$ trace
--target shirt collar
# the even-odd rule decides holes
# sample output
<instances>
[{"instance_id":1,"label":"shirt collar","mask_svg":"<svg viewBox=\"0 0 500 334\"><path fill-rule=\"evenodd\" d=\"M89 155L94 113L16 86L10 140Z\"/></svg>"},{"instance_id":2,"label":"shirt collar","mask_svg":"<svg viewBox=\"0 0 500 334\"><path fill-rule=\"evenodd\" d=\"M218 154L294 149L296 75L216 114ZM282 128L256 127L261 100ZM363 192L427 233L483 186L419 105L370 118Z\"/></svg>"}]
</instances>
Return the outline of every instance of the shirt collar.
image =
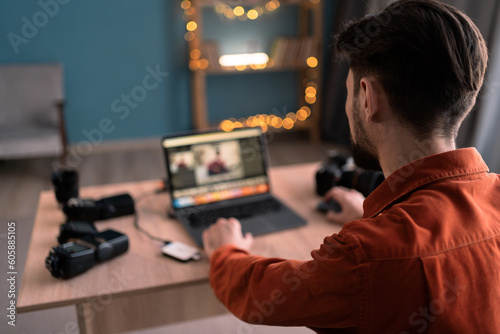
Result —
<instances>
[{"instance_id":1,"label":"shirt collar","mask_svg":"<svg viewBox=\"0 0 500 334\"><path fill-rule=\"evenodd\" d=\"M363 218L375 217L387 207L402 197L416 189L432 182L448 178L471 174L488 172L489 170L479 153L475 148L465 148L432 155L414 161L400 168L394 172L367 197L363 204L364 210Z\"/></svg>"}]
</instances>

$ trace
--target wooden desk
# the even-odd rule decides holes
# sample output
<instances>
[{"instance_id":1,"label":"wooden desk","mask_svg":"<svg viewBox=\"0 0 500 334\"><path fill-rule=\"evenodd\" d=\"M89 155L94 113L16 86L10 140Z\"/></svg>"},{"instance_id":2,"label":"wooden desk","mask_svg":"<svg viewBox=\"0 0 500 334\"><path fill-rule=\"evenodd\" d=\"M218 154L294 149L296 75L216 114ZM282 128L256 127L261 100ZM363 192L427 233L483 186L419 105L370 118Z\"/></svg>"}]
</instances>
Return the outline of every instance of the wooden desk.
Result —
<instances>
[{"instance_id":1,"label":"wooden desk","mask_svg":"<svg viewBox=\"0 0 500 334\"><path fill-rule=\"evenodd\" d=\"M160 251L160 243L152 241L135 229L132 216L122 217L96 223L97 230L114 229L129 236L130 244L129 251L112 260L96 265L85 273L68 280L55 279L43 265L50 248L55 246L60 224L64 221L64 216L57 205L53 191L43 191L40 197L17 304L17 312L26 312L68 305L76 305L81 333L106 333L119 332L223 313L225 309L214 297L208 285L209 264L206 257L197 262L181 263L163 256ZM270 172L271 188L274 194L308 221L307 226L262 236L256 237L252 252L259 255L303 260L310 259L310 251L319 247L324 237L339 231L340 226L328 223L322 214L314 209L320 198L314 193L314 174L319 165L315 163L272 168ZM139 224L151 233L163 238L195 245L179 222L166 216L170 196L164 193L146 198L138 204ZM135 197L158 188L158 180L81 188L80 197L97 199L126 192Z\"/></svg>"}]
</instances>

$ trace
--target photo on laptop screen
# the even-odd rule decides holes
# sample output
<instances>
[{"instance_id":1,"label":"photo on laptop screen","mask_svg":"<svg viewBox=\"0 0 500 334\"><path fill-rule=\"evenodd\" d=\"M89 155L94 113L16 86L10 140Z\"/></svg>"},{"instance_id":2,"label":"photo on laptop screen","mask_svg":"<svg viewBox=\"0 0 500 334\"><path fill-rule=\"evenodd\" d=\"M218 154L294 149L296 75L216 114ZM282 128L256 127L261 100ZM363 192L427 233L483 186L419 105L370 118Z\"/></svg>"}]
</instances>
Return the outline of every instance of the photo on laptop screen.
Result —
<instances>
[{"instance_id":1,"label":"photo on laptop screen","mask_svg":"<svg viewBox=\"0 0 500 334\"><path fill-rule=\"evenodd\" d=\"M261 130L256 128L235 131L230 133L213 132L209 133L202 133L164 139L162 144L167 153L169 176L174 209L216 202L224 200L269 192L269 185L266 173L265 158L262 154Z\"/></svg>"}]
</instances>

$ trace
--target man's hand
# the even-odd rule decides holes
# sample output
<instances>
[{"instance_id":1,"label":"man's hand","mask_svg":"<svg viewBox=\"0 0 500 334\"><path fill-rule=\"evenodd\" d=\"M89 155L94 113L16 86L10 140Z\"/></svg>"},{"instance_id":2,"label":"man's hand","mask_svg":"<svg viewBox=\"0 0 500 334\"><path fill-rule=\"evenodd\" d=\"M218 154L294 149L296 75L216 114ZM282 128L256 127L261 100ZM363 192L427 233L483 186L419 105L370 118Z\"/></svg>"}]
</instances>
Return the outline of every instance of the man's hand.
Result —
<instances>
[{"instance_id":1,"label":"man's hand","mask_svg":"<svg viewBox=\"0 0 500 334\"><path fill-rule=\"evenodd\" d=\"M232 244L239 248L246 250L249 250L253 242L253 234L247 233L243 236L240 222L235 218L231 218L227 219L223 218L219 218L216 222L203 232L203 242L205 251L210 258L217 248L227 244Z\"/></svg>"},{"instance_id":2,"label":"man's hand","mask_svg":"<svg viewBox=\"0 0 500 334\"><path fill-rule=\"evenodd\" d=\"M349 222L353 220L361 219L363 215L363 204L365 197L359 192L353 189L344 188L339 186L340 187L335 187L328 191L324 198L325 202L332 199L338 202L341 208L341 212L327 211L327 219L333 222L343 224Z\"/></svg>"}]
</instances>

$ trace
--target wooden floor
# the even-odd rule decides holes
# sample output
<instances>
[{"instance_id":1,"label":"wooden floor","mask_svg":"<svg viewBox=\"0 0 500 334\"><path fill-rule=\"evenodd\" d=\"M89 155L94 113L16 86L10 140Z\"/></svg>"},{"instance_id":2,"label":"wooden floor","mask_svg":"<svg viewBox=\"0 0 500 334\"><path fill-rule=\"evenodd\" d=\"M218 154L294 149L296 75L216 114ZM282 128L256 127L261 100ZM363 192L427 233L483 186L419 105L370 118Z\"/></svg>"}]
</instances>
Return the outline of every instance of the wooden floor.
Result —
<instances>
[{"instance_id":1,"label":"wooden floor","mask_svg":"<svg viewBox=\"0 0 500 334\"><path fill-rule=\"evenodd\" d=\"M1 224L0 239L1 254L6 254L7 248L7 222L16 221L17 259L17 288L19 289L38 199L40 191L52 189L50 178L54 165L54 160L49 158L6 161L0 161L0 220ZM158 139L116 143L106 143L94 148L90 154L83 156L73 165L80 175L80 186L158 179L166 177L164 162ZM337 148L343 152L347 150L329 143L311 144L306 136L299 133L293 134L274 134L269 137L270 162L272 166L324 160L326 150ZM17 315L15 328L8 325L5 319L0 322L0 333L77 333L72 330L76 323L75 307L62 308ZM227 332L233 332L236 320L229 315L202 322L206 333L223 333L220 329L227 325ZM169 329L176 333L195 333L188 324L179 324ZM0 282L2 305L7 305L7 283L3 278ZM7 256L2 256L0 263L2 269L7 273ZM274 333L272 329L262 327L252 333ZM162 329L149 329L143 333L155 333L166 332Z\"/></svg>"}]
</instances>

